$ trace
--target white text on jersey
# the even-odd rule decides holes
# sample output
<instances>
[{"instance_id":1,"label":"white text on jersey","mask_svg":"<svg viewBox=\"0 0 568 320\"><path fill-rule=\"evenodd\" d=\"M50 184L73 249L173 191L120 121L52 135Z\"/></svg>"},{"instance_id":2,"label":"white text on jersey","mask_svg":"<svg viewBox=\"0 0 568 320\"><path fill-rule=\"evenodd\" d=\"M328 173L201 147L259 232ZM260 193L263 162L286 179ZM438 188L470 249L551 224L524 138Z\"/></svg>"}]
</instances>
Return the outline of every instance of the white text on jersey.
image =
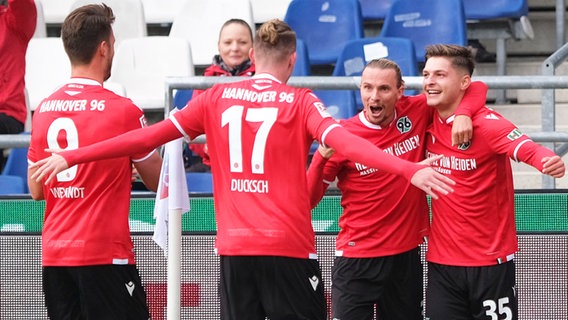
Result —
<instances>
[{"instance_id":1,"label":"white text on jersey","mask_svg":"<svg viewBox=\"0 0 568 320\"><path fill-rule=\"evenodd\" d=\"M420 139L418 135L416 135L411 137L400 142L396 143L392 146L384 149L385 151L386 152L392 155L399 156L416 149L420 146Z\"/></svg>"},{"instance_id":2,"label":"white text on jersey","mask_svg":"<svg viewBox=\"0 0 568 320\"><path fill-rule=\"evenodd\" d=\"M254 193L269 193L269 185L267 180L240 179L231 179L231 191L241 192Z\"/></svg>"},{"instance_id":3,"label":"white text on jersey","mask_svg":"<svg viewBox=\"0 0 568 320\"><path fill-rule=\"evenodd\" d=\"M69 186L71 187L58 187L50 188L50 190L52 194L55 198L64 198L73 199L84 198L84 187L75 187Z\"/></svg>"},{"instance_id":4,"label":"white text on jersey","mask_svg":"<svg viewBox=\"0 0 568 320\"><path fill-rule=\"evenodd\" d=\"M477 169L477 163L475 158L460 158L453 156L448 157L444 156L439 160L432 163L433 166L436 166L440 169L436 170L443 173L451 174L451 170L462 171L469 171ZM428 157L430 158L436 156L436 154L428 152Z\"/></svg>"},{"instance_id":5,"label":"white text on jersey","mask_svg":"<svg viewBox=\"0 0 568 320\"><path fill-rule=\"evenodd\" d=\"M251 102L276 102L276 91L257 92L241 88L225 88L221 98L226 99L236 99Z\"/></svg>"},{"instance_id":6,"label":"white text on jersey","mask_svg":"<svg viewBox=\"0 0 568 320\"><path fill-rule=\"evenodd\" d=\"M82 99L84 100L49 100L42 102L42 103L38 110L40 112L75 112L86 111L87 109L88 100ZM89 105L89 111L104 111L105 107L105 100L90 100Z\"/></svg>"},{"instance_id":7,"label":"white text on jersey","mask_svg":"<svg viewBox=\"0 0 568 320\"><path fill-rule=\"evenodd\" d=\"M74 111L72 112L81 111L86 111L87 100L47 100L42 103L39 112L67 112Z\"/></svg>"}]
</instances>

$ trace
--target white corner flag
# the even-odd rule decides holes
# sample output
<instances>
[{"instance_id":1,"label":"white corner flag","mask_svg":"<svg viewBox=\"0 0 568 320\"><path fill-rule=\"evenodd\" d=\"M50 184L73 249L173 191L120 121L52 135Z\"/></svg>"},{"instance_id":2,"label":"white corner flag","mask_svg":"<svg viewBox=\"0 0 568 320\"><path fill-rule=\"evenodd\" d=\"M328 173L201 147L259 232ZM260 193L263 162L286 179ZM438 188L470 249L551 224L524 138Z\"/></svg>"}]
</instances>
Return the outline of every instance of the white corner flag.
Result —
<instances>
[{"instance_id":1,"label":"white corner flag","mask_svg":"<svg viewBox=\"0 0 568 320\"><path fill-rule=\"evenodd\" d=\"M160 179L155 201L154 216L156 220L154 231L153 240L163 249L166 256L168 255L168 233L169 213L182 215L190 210L188 190L182 155L182 146L183 138L178 139L168 142L165 146L162 168L161 169ZM180 227L180 237L181 235L181 225Z\"/></svg>"}]
</instances>

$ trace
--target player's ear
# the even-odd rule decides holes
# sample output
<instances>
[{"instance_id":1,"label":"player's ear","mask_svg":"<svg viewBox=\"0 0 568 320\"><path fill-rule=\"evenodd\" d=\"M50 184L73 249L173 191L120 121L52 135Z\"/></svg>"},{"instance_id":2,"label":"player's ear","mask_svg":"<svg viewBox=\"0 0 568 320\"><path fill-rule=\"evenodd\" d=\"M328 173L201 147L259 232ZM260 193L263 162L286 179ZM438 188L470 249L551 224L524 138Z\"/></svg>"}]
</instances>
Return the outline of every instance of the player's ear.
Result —
<instances>
[{"instance_id":1,"label":"player's ear","mask_svg":"<svg viewBox=\"0 0 568 320\"><path fill-rule=\"evenodd\" d=\"M249 57L252 63L254 64L255 62L254 52L254 48L250 48L249 51Z\"/></svg>"},{"instance_id":2,"label":"player's ear","mask_svg":"<svg viewBox=\"0 0 568 320\"><path fill-rule=\"evenodd\" d=\"M461 80L461 89L464 91L470 86L471 82L471 77L467 74L463 76Z\"/></svg>"}]
</instances>

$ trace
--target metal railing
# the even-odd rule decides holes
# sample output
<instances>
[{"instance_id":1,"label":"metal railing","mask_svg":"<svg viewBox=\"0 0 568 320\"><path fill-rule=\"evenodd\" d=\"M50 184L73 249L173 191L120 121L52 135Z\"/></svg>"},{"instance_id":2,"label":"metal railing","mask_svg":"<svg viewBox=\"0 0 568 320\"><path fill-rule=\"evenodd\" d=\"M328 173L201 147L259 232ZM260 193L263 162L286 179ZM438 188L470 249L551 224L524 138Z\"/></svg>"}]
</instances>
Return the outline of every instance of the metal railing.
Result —
<instances>
[{"instance_id":1,"label":"metal railing","mask_svg":"<svg viewBox=\"0 0 568 320\"><path fill-rule=\"evenodd\" d=\"M568 45L565 45L543 63L543 76L484 76L474 77L474 80L484 81L490 89L543 89L542 110L542 132L527 134L535 141L541 143L564 143L555 149L556 153L562 156L568 152L568 132L556 132L554 127L555 115L555 102L554 95L555 89L568 88L568 76L554 76L554 70L568 55ZM182 78L171 77L166 79L165 88L165 97L166 105L164 116L167 117L169 112L174 106L173 101L174 90L183 89L206 89L217 83L240 81L243 77L210 77L197 76ZM311 76L307 77L292 77L288 83L293 86L300 87L307 87L317 90L357 90L360 82L360 77ZM28 147L30 135L0 135L0 148ZM418 76L413 77L403 77L408 89L421 90L423 77ZM555 186L554 179L547 177L543 177L543 188L552 190ZM205 139L201 137L194 143L202 143ZM552 144L547 144L549 148L554 148Z\"/></svg>"}]
</instances>

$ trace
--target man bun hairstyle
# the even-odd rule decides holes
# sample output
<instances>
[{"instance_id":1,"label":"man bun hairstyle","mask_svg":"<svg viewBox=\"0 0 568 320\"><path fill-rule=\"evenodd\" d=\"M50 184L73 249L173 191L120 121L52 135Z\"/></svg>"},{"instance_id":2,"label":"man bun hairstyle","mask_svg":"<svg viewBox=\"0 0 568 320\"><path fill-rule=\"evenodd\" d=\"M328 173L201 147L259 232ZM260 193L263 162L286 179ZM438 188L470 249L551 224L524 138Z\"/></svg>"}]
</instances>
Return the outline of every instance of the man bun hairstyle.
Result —
<instances>
[{"instance_id":1,"label":"man bun hairstyle","mask_svg":"<svg viewBox=\"0 0 568 320\"><path fill-rule=\"evenodd\" d=\"M262 24L257 31L255 36L254 43L255 51L260 53L265 56L274 58L279 61L286 58L296 50L296 34L287 23L278 19L272 19Z\"/></svg>"}]
</instances>

